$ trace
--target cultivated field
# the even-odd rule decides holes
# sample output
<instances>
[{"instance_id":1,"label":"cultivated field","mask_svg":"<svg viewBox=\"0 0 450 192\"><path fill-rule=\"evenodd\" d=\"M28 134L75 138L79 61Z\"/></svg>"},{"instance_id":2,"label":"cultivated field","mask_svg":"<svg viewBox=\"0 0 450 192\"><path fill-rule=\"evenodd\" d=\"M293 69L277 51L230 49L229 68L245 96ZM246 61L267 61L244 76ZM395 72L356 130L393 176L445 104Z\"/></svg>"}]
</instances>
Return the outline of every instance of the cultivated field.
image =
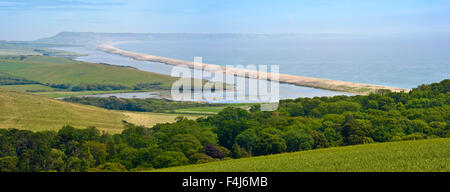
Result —
<instances>
[{"instance_id":1,"label":"cultivated field","mask_svg":"<svg viewBox=\"0 0 450 192\"><path fill-rule=\"evenodd\" d=\"M233 160L221 161L209 163L155 170L153 171L170 172L392 172L396 171L405 172L427 172L450 171L450 138L444 139L433 139L413 141L393 142L361 145L322 149L258 157Z\"/></svg>"}]
</instances>

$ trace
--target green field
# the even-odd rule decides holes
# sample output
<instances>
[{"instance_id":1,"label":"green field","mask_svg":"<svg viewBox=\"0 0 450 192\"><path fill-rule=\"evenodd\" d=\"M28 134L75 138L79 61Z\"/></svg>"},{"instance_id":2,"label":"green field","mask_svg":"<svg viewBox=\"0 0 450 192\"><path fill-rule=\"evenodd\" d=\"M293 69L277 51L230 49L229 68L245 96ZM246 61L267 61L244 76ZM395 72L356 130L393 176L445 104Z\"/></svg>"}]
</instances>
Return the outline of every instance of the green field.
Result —
<instances>
[{"instance_id":1,"label":"green field","mask_svg":"<svg viewBox=\"0 0 450 192\"><path fill-rule=\"evenodd\" d=\"M58 100L32 94L19 92L0 88L0 128L10 128L25 129L34 131L53 130L57 130L66 125L71 125L78 128L84 128L88 126L95 126L101 130L112 133L120 133L123 129L122 121L124 120L134 124L147 126L150 127L158 123L174 122L178 115L174 114L140 113L117 111L110 110L89 106L65 102ZM199 116L188 116L188 118L196 118Z\"/></svg>"},{"instance_id":2,"label":"green field","mask_svg":"<svg viewBox=\"0 0 450 192\"><path fill-rule=\"evenodd\" d=\"M25 92L29 91L50 92L59 91L58 89L43 85L35 84L27 84L25 85L4 85L0 86L0 88L3 88L18 91Z\"/></svg>"},{"instance_id":3,"label":"green field","mask_svg":"<svg viewBox=\"0 0 450 192\"><path fill-rule=\"evenodd\" d=\"M184 114L196 114L209 115L213 115L218 113L227 107L232 107L244 109L249 110L252 104L243 103L243 104L237 103L239 104L224 104L223 106L219 106L201 107L196 107L180 109L174 110L175 113Z\"/></svg>"},{"instance_id":4,"label":"green field","mask_svg":"<svg viewBox=\"0 0 450 192\"><path fill-rule=\"evenodd\" d=\"M26 78L26 79L40 82L44 84L48 83L61 84L66 84L70 83L76 85L83 83L108 84L117 84L131 87L140 83L162 83L161 87L170 87L177 78L172 77L165 75L142 71L136 69L109 65L96 64L72 60L63 58L39 56L28 56L22 60L16 59L0 59L0 72L7 73L14 76Z\"/></svg>"},{"instance_id":5,"label":"green field","mask_svg":"<svg viewBox=\"0 0 450 192\"><path fill-rule=\"evenodd\" d=\"M32 93L35 94L40 95L52 98L61 98L75 96L93 95L100 94L105 94L120 93L133 92L137 92L139 91L129 90L116 90L112 91L75 91L77 92L69 91L54 91L36 92Z\"/></svg>"},{"instance_id":6,"label":"green field","mask_svg":"<svg viewBox=\"0 0 450 192\"><path fill-rule=\"evenodd\" d=\"M332 148L281 154L215 162L209 163L155 170L159 172L398 172L446 172L450 171L450 137L443 139L434 139L411 141L395 142L371 144Z\"/></svg>"},{"instance_id":7,"label":"green field","mask_svg":"<svg viewBox=\"0 0 450 192\"><path fill-rule=\"evenodd\" d=\"M45 56L43 55L51 56L55 56L73 58L78 56L82 56L82 54L52 49L47 48L46 49L44 44L20 43L0 43L0 56L5 56L30 55ZM35 47L38 46L40 47Z\"/></svg>"}]
</instances>

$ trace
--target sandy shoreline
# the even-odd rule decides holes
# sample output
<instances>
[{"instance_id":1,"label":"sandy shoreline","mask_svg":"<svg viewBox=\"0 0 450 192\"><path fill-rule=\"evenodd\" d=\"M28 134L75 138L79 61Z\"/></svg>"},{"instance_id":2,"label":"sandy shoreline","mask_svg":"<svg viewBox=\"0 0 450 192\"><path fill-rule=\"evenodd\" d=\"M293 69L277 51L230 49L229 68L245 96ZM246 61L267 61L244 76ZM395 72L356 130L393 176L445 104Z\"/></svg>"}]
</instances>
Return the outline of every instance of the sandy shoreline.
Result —
<instances>
[{"instance_id":1,"label":"sandy shoreline","mask_svg":"<svg viewBox=\"0 0 450 192\"><path fill-rule=\"evenodd\" d=\"M268 72L267 73L259 72L250 70L237 68L227 68L226 72L225 67L217 65L203 63L203 69L212 72L228 74L235 74L238 76L259 79L262 75L262 77L266 76L268 80L273 80L282 83L286 83L306 87L316 88L328 90L337 91L361 95L365 95L380 89L387 89L396 92L408 92L408 89L373 85L349 82L307 77L284 74L279 74L278 80L274 79L272 73ZM110 53L132 58L136 60L156 62L162 63L175 66L180 65L184 65L190 68L194 68L194 62L187 61L139 53L122 50L114 46L114 44L104 44L97 47L97 49L108 53Z\"/></svg>"}]
</instances>

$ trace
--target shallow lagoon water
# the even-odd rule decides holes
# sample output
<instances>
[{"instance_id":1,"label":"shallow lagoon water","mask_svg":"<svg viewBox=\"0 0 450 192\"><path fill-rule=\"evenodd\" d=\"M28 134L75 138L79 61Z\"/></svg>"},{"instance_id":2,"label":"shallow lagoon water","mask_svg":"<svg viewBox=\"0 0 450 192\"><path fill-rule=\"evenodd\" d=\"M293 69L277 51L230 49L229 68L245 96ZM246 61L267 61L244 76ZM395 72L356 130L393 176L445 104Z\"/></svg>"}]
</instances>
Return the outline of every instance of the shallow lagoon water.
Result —
<instances>
[{"instance_id":1,"label":"shallow lagoon water","mask_svg":"<svg viewBox=\"0 0 450 192\"><path fill-rule=\"evenodd\" d=\"M114 65L134 67L140 70L170 75L173 67L162 63L143 61L138 61L125 57L106 53L98 50L94 47L66 47L64 48L58 48L58 49L85 54L88 56L77 57L76 60L96 63L102 63ZM308 98L325 96L348 95L352 95L346 93L303 87L287 84L279 84L279 99L293 99L301 97L310 97ZM104 97L115 96L121 98L158 98L154 92L140 92L136 93L119 93L99 95L90 95L97 97ZM189 99L192 101L203 101L219 103L242 103L261 102L257 100L248 100L249 95L236 95L237 100L217 100L213 101L208 98L202 99Z\"/></svg>"}]
</instances>

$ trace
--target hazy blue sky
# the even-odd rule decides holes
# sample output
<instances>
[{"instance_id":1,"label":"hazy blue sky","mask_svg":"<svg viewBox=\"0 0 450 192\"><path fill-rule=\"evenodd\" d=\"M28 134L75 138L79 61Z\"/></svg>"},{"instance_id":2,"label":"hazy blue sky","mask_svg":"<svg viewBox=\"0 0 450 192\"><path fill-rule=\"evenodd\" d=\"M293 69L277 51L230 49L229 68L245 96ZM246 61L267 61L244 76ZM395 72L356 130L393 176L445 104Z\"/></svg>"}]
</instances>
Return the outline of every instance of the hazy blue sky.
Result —
<instances>
[{"instance_id":1,"label":"hazy blue sky","mask_svg":"<svg viewBox=\"0 0 450 192\"><path fill-rule=\"evenodd\" d=\"M423 32L450 32L450 0L287 0L283 1L267 0L170 0L135 0L127 1L105 0L76 1L66 0L0 0L0 39L9 40L30 40L50 36L62 31L117 32L203 32L264 33L396 33Z\"/></svg>"}]
</instances>

